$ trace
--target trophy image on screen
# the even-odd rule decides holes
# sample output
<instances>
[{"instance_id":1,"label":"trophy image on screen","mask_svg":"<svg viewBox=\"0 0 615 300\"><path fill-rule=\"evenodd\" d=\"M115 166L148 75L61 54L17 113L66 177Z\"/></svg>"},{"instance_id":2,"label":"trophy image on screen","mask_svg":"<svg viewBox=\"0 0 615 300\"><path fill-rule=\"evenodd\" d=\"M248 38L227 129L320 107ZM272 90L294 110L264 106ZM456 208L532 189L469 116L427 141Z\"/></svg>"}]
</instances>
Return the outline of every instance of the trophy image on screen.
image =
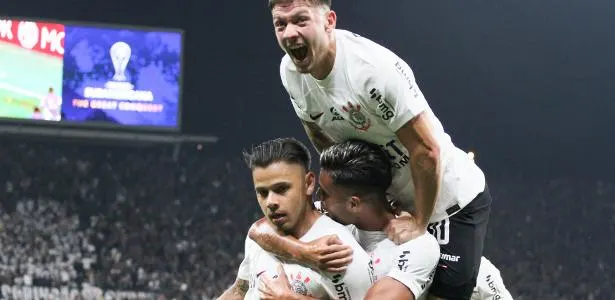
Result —
<instances>
[{"instance_id":1,"label":"trophy image on screen","mask_svg":"<svg viewBox=\"0 0 615 300\"><path fill-rule=\"evenodd\" d=\"M123 42L115 42L110 49L110 53L113 64L115 71L115 75L113 76L113 80L120 81L126 81L127 79L125 74L127 65L130 59L131 53L131 48L127 43Z\"/></svg>"},{"instance_id":2,"label":"trophy image on screen","mask_svg":"<svg viewBox=\"0 0 615 300\"><path fill-rule=\"evenodd\" d=\"M112 81L108 82L106 85L107 88L118 89L132 89L133 85L129 83L126 74L126 69L131 57L131 47L126 42L120 41L113 44L110 49L110 54L113 65L115 72Z\"/></svg>"}]
</instances>

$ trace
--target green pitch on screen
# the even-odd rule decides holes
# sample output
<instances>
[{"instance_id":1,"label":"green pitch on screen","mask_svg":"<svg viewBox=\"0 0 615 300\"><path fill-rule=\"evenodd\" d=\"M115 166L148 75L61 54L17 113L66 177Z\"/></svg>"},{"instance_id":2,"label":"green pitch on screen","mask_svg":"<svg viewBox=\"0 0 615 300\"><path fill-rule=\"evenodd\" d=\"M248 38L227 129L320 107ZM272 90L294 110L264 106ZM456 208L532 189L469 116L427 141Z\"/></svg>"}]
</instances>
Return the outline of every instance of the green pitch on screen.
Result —
<instances>
[{"instance_id":1,"label":"green pitch on screen","mask_svg":"<svg viewBox=\"0 0 615 300\"><path fill-rule=\"evenodd\" d=\"M31 118L34 108L39 105L41 97L43 97L47 94L49 87L53 87L56 95L60 96L62 93L62 77L63 67L62 60L58 58L24 49L14 45L0 42L0 117L19 118Z\"/></svg>"}]
</instances>

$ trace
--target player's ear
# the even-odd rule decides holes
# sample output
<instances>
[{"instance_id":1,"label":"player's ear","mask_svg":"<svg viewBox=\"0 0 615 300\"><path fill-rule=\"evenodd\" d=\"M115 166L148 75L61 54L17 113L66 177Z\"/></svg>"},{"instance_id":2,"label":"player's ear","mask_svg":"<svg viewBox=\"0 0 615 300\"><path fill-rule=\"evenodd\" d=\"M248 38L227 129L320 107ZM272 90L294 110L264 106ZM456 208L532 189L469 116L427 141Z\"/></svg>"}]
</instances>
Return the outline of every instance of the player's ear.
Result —
<instances>
[{"instance_id":1,"label":"player's ear","mask_svg":"<svg viewBox=\"0 0 615 300\"><path fill-rule=\"evenodd\" d=\"M316 186L316 182L315 175L313 172L309 172L305 175L306 189L306 195L312 196L314 193Z\"/></svg>"},{"instance_id":2,"label":"player's ear","mask_svg":"<svg viewBox=\"0 0 615 300\"><path fill-rule=\"evenodd\" d=\"M359 209L359 206L361 202L361 200L359 197L355 196L351 196L348 202L349 206L350 209L354 211Z\"/></svg>"},{"instance_id":3,"label":"player's ear","mask_svg":"<svg viewBox=\"0 0 615 300\"><path fill-rule=\"evenodd\" d=\"M325 31L329 33L334 32L332 31L336 28L336 24L337 18L336 13L332 10L328 10L325 14Z\"/></svg>"}]
</instances>

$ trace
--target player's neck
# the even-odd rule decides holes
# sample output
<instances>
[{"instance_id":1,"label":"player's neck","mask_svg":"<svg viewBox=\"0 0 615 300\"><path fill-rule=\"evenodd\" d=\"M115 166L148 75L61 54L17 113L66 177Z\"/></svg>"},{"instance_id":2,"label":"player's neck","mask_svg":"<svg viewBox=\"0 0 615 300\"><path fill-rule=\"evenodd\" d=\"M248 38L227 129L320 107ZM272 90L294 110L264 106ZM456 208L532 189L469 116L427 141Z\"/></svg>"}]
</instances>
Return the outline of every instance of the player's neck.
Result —
<instances>
[{"instance_id":1,"label":"player's neck","mask_svg":"<svg viewBox=\"0 0 615 300\"><path fill-rule=\"evenodd\" d=\"M336 43L335 37L332 33L330 44L327 50L320 59L320 60L315 67L311 73L312 77L318 80L324 80L331 72L334 66L336 57L337 48Z\"/></svg>"},{"instance_id":2,"label":"player's neck","mask_svg":"<svg viewBox=\"0 0 615 300\"><path fill-rule=\"evenodd\" d=\"M297 223L291 235L296 238L299 239L305 235L311 228L317 220L321 215L319 212L313 209L309 208L304 215Z\"/></svg>"},{"instance_id":3,"label":"player's neck","mask_svg":"<svg viewBox=\"0 0 615 300\"><path fill-rule=\"evenodd\" d=\"M373 209L366 210L355 225L358 229L368 231L384 231L390 220L396 218L392 213L376 208L371 208Z\"/></svg>"}]
</instances>

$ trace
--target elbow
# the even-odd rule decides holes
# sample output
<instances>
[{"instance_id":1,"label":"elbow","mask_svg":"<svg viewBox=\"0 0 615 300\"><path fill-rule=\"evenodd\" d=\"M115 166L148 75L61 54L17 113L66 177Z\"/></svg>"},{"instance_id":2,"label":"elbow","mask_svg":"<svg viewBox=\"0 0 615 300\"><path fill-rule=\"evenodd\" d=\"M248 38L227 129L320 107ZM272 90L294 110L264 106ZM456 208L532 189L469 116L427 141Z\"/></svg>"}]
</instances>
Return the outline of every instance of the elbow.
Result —
<instances>
[{"instance_id":1,"label":"elbow","mask_svg":"<svg viewBox=\"0 0 615 300\"><path fill-rule=\"evenodd\" d=\"M268 224L267 223L265 218L261 218L252 224L248 232L248 237L253 240L255 240L259 238L263 233L267 231Z\"/></svg>"},{"instance_id":2,"label":"elbow","mask_svg":"<svg viewBox=\"0 0 615 300\"><path fill-rule=\"evenodd\" d=\"M417 166L424 170L428 170L430 171L434 168L438 167L440 163L440 155L441 151L439 145L435 143L429 145L423 145L416 147L414 152L412 154L412 159Z\"/></svg>"}]
</instances>

